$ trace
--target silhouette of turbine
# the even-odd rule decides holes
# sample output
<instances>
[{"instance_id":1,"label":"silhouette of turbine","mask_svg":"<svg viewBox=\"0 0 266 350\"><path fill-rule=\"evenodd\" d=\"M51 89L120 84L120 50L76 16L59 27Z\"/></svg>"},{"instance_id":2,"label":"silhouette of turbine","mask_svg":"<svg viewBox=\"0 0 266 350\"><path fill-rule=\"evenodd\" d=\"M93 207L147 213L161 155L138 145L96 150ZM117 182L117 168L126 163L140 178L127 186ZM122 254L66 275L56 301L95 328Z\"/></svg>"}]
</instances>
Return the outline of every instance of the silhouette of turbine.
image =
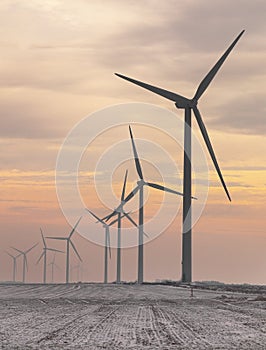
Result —
<instances>
[{"instance_id":1,"label":"silhouette of turbine","mask_svg":"<svg viewBox=\"0 0 266 350\"><path fill-rule=\"evenodd\" d=\"M22 251L14 247L10 247L13 249L17 251L22 255L23 255L23 280L22 278L23 283L25 283L26 273L26 269L28 270L27 254L34 248L39 244L37 242L36 244L32 246L32 247L25 251Z\"/></svg>"},{"instance_id":2,"label":"silhouette of turbine","mask_svg":"<svg viewBox=\"0 0 266 350\"><path fill-rule=\"evenodd\" d=\"M82 260L76 248L71 240L71 238L75 231L82 217L81 216L73 228L68 237L45 237L49 239L62 240L66 241L66 279L66 283L69 283L69 263L70 249L70 245L71 245L75 253L81 262Z\"/></svg>"},{"instance_id":3,"label":"silhouette of turbine","mask_svg":"<svg viewBox=\"0 0 266 350\"><path fill-rule=\"evenodd\" d=\"M21 256L21 253L15 256L6 251L6 254L10 256L12 258L13 262L13 282L17 281L16 280L17 263L16 259L20 256Z\"/></svg>"},{"instance_id":4,"label":"silhouette of turbine","mask_svg":"<svg viewBox=\"0 0 266 350\"><path fill-rule=\"evenodd\" d=\"M65 252L56 249L50 248L47 247L43 234L42 229L40 228L42 240L43 242L43 251L36 263L37 265L43 257L44 260L43 265L43 281L44 285L46 283L46 279L47 263L47 251L59 252L63 253Z\"/></svg>"},{"instance_id":5,"label":"silhouette of turbine","mask_svg":"<svg viewBox=\"0 0 266 350\"><path fill-rule=\"evenodd\" d=\"M105 284L108 283L108 249L109 251L109 258L111 258L111 254L110 237L110 226L111 226L117 222L118 222L118 219L116 219L109 223L107 223L100 218L98 216L88 209L86 209L98 222L102 223L103 227L105 230L105 245L104 264L104 282Z\"/></svg>"},{"instance_id":6,"label":"silhouette of turbine","mask_svg":"<svg viewBox=\"0 0 266 350\"><path fill-rule=\"evenodd\" d=\"M115 75L163 97L174 102L176 107L185 110L185 121L184 144L184 167L183 190L184 193L183 206L182 259L182 276L181 278L183 282L192 282L192 275L191 236L192 232L191 223L191 111L192 109L213 163L229 201L231 201L230 195L223 178L206 128L203 121L197 105L200 98L206 90L222 65L244 32L244 29L236 38L209 72L200 83L193 98L189 99L181 95L145 83L125 76L117 73Z\"/></svg>"}]
</instances>

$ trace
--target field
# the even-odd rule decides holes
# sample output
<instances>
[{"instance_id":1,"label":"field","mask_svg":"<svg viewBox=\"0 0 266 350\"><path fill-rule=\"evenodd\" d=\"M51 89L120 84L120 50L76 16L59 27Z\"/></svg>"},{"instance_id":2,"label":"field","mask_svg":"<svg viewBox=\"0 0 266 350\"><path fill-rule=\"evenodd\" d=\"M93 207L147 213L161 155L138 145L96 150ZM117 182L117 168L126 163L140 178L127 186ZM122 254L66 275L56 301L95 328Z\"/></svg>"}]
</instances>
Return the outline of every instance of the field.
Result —
<instances>
[{"instance_id":1,"label":"field","mask_svg":"<svg viewBox=\"0 0 266 350\"><path fill-rule=\"evenodd\" d=\"M195 289L193 298L188 288L154 285L111 285L90 284L48 285L34 284L23 285L1 284L0 289L0 341L2 349L120 349L238 349L266 349L266 301L263 295L234 292Z\"/></svg>"}]
</instances>

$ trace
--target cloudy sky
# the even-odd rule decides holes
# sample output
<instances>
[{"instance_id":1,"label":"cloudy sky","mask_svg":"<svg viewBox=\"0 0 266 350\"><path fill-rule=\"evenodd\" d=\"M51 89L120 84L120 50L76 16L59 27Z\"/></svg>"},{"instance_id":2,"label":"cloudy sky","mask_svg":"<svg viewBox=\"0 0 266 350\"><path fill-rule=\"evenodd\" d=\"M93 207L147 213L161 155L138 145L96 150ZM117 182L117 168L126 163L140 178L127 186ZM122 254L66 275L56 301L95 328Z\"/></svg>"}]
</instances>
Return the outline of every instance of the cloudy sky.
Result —
<instances>
[{"instance_id":1,"label":"cloudy sky","mask_svg":"<svg viewBox=\"0 0 266 350\"><path fill-rule=\"evenodd\" d=\"M48 235L66 235L71 229L58 204L55 183L55 170L58 151L69 131L86 116L110 106L121 103L142 102L165 108L182 118L183 110L176 110L172 103L117 78L113 73L118 72L176 92L189 98L193 96L198 84L214 63L242 29L247 30L198 104L210 135L233 201L228 203L210 161L195 122L193 127L205 153L209 167L210 184L207 202L201 217L194 228L193 249L194 280L215 280L266 284L266 221L265 217L266 153L265 139L266 43L265 1L180 0L158 1L154 0L136 1L36 0L22 1L2 0L0 6L1 33L0 82L0 97L1 187L0 280L10 280L11 261L4 251L11 251L10 245L24 250L40 240L39 227ZM100 171L97 185L94 180L95 166L106 150L115 144L129 138L126 124L96 137L84 154L80 174L80 190L84 202L102 216L109 210L102 206L95 186L105 189L112 188L118 197L125 168L129 168L129 189L134 185L137 177L131 160L114 169L113 183L105 183ZM148 280L180 277L181 245L180 212L174 221L160 235L145 246L145 276ZM84 278L95 281L102 280L103 247L90 242L77 234L74 240L84 260ZM167 150L182 171L182 159L171 140L141 125L136 125L133 132L137 138L155 141ZM123 280L136 280L137 248L128 248L123 253ZM163 200L173 208L173 199L149 192L145 209L149 220ZM40 243L30 257L29 280L40 281L40 266L34 266L42 247ZM162 180L155 166L143 161L146 173L154 182ZM102 228L87 217L84 226L102 236ZM58 256L58 263L62 269L57 272L58 281L63 279L64 259ZM115 278L115 250L110 267L110 280ZM158 156L156 166L164 166L165 158ZM167 173L169 185L179 186ZM78 263L73 255L72 264Z\"/></svg>"}]
</instances>

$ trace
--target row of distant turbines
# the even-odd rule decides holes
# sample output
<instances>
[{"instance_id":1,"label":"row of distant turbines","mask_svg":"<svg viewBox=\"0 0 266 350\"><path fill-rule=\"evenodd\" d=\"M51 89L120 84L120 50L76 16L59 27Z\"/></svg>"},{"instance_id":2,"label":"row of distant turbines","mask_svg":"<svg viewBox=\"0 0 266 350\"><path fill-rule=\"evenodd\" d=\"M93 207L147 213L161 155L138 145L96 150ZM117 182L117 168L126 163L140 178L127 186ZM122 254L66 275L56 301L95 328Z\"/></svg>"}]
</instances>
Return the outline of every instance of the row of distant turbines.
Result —
<instances>
[{"instance_id":1,"label":"row of distant turbines","mask_svg":"<svg viewBox=\"0 0 266 350\"><path fill-rule=\"evenodd\" d=\"M117 223L117 271L116 282L121 283L121 223L124 218L131 222L134 226L138 228L138 283L142 283L144 279L143 274L143 256L144 236L148 236L144 231L144 218L143 189L145 185L155 189L171 193L183 197L183 216L182 239L182 271L181 282L191 283L192 279L192 256L191 252L192 240L192 199L196 199L192 196L191 175L191 110L193 111L205 143L213 163L222 185L229 200L232 201L224 180L209 137L208 133L197 106L199 100L206 90L228 56L244 32L244 29L232 43L200 83L193 98L189 99L181 95L142 82L116 73L117 76L174 102L176 107L185 110L184 145L184 159L183 192L179 192L161 185L146 181L144 177L141 165L131 127L129 126L130 136L138 179L136 187L126 196L127 170L125 175L120 202L114 211L103 218L98 217L95 213L88 209L89 213L97 220L97 222L102 224L105 231L104 272L104 282L108 283L108 254L111 258L110 235L110 227ZM80 217L70 233L68 237L47 237L48 239L61 240L66 241L66 283L69 283L69 255L71 246L81 262L81 258L71 239L81 219ZM138 225L124 209L125 204L131 200L138 192L139 196ZM47 247L45 239L41 231L44 248L38 262L43 258L44 262L43 280L46 284L47 251L51 251L62 253L62 251ZM20 255L12 256L15 262L18 256L23 255L23 281L25 281L25 273L27 266L27 255L36 245L24 252L14 248ZM109 220L113 217L113 221Z\"/></svg>"}]
</instances>

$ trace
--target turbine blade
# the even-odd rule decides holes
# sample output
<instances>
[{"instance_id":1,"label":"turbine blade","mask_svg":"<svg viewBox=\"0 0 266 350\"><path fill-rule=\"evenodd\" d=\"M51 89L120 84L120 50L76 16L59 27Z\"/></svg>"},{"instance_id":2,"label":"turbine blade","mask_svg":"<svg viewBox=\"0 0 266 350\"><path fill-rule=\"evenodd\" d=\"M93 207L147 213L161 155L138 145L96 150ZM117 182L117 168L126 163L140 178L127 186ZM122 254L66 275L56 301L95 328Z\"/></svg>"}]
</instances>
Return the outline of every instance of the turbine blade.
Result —
<instances>
[{"instance_id":1,"label":"turbine blade","mask_svg":"<svg viewBox=\"0 0 266 350\"><path fill-rule=\"evenodd\" d=\"M76 248L71 240L69 240L71 245L72 245L72 247L78 257L81 262L82 260Z\"/></svg>"},{"instance_id":2,"label":"turbine blade","mask_svg":"<svg viewBox=\"0 0 266 350\"><path fill-rule=\"evenodd\" d=\"M118 218L116 218L116 219L109 223L108 224L109 228L111 226L117 222L118 222Z\"/></svg>"},{"instance_id":3,"label":"turbine blade","mask_svg":"<svg viewBox=\"0 0 266 350\"><path fill-rule=\"evenodd\" d=\"M204 78L199 85L197 90L193 98L193 99L198 100L202 95L205 91L209 85L228 56L233 49L236 44L245 31L243 30L232 43L213 67L209 72Z\"/></svg>"},{"instance_id":4,"label":"turbine blade","mask_svg":"<svg viewBox=\"0 0 266 350\"><path fill-rule=\"evenodd\" d=\"M32 246L32 247L25 251L25 255L26 254L29 252L39 244L37 242L36 244Z\"/></svg>"},{"instance_id":5,"label":"turbine blade","mask_svg":"<svg viewBox=\"0 0 266 350\"><path fill-rule=\"evenodd\" d=\"M138 186L136 186L127 196L124 201L124 203L127 203L130 199L134 197L134 195L138 192L140 187Z\"/></svg>"},{"instance_id":6,"label":"turbine blade","mask_svg":"<svg viewBox=\"0 0 266 350\"><path fill-rule=\"evenodd\" d=\"M140 81L133 79L117 73L115 73L115 75L121 78L137 85L152 92L161 96L169 100L173 101L177 103L183 104L189 101L188 99L182 96L177 94L160 88L155 86L150 85Z\"/></svg>"},{"instance_id":7,"label":"turbine blade","mask_svg":"<svg viewBox=\"0 0 266 350\"><path fill-rule=\"evenodd\" d=\"M10 247L13 249L17 251L22 254L24 254L24 252L14 247Z\"/></svg>"},{"instance_id":8,"label":"turbine blade","mask_svg":"<svg viewBox=\"0 0 266 350\"><path fill-rule=\"evenodd\" d=\"M69 235L68 238L72 238L71 237L74 233L78 225L82 218L82 215L76 223Z\"/></svg>"},{"instance_id":9,"label":"turbine blade","mask_svg":"<svg viewBox=\"0 0 266 350\"><path fill-rule=\"evenodd\" d=\"M55 252L66 253L63 251L51 248L46 248L46 250Z\"/></svg>"},{"instance_id":10,"label":"turbine blade","mask_svg":"<svg viewBox=\"0 0 266 350\"><path fill-rule=\"evenodd\" d=\"M6 251L5 252L6 254L13 258L14 258L16 257L12 255Z\"/></svg>"},{"instance_id":11,"label":"turbine blade","mask_svg":"<svg viewBox=\"0 0 266 350\"><path fill-rule=\"evenodd\" d=\"M109 252L109 257L111 260L111 253L110 238L110 230L108 226L106 228L107 239L107 243Z\"/></svg>"},{"instance_id":12,"label":"turbine blade","mask_svg":"<svg viewBox=\"0 0 266 350\"><path fill-rule=\"evenodd\" d=\"M46 247L46 243L43 235L42 229L40 227L40 231L41 233L42 239L44 246L45 247Z\"/></svg>"},{"instance_id":13,"label":"turbine blade","mask_svg":"<svg viewBox=\"0 0 266 350\"><path fill-rule=\"evenodd\" d=\"M139 226L131 217L128 213L124 212L124 216L136 227L139 228ZM150 237L143 231L143 234L148 238Z\"/></svg>"},{"instance_id":14,"label":"turbine blade","mask_svg":"<svg viewBox=\"0 0 266 350\"><path fill-rule=\"evenodd\" d=\"M131 136L132 145L134 156L136 168L138 174L141 180L142 179L143 181L143 175L140 162L136 148L132 132L130 125L129 124L130 138Z\"/></svg>"},{"instance_id":15,"label":"turbine blade","mask_svg":"<svg viewBox=\"0 0 266 350\"><path fill-rule=\"evenodd\" d=\"M103 224L105 224L103 220L98 217L98 216L88 209L86 208L87 211L96 219Z\"/></svg>"},{"instance_id":16,"label":"turbine blade","mask_svg":"<svg viewBox=\"0 0 266 350\"><path fill-rule=\"evenodd\" d=\"M36 263L36 265L39 263L43 256L44 256L45 252L43 250L43 252L40 256Z\"/></svg>"},{"instance_id":17,"label":"turbine blade","mask_svg":"<svg viewBox=\"0 0 266 350\"><path fill-rule=\"evenodd\" d=\"M107 221L111 219L116 213L117 215L117 209L115 209L112 213L107 216L106 215L105 221ZM106 224L105 222L104 224Z\"/></svg>"},{"instance_id":18,"label":"turbine blade","mask_svg":"<svg viewBox=\"0 0 266 350\"><path fill-rule=\"evenodd\" d=\"M136 186L127 196L124 200L112 213L105 217L105 221L107 221L111 219L117 212L123 208L124 204L128 202L131 198L133 198L136 193L138 192L139 188L139 186Z\"/></svg>"},{"instance_id":19,"label":"turbine blade","mask_svg":"<svg viewBox=\"0 0 266 350\"><path fill-rule=\"evenodd\" d=\"M146 184L151 187L167 192L175 194L182 196L183 196L183 193L173 190L164 186L162 186L158 184L147 182Z\"/></svg>"},{"instance_id":20,"label":"turbine blade","mask_svg":"<svg viewBox=\"0 0 266 350\"><path fill-rule=\"evenodd\" d=\"M121 197L121 201L124 201L125 194L126 184L127 180L128 170L126 170L124 181L122 192Z\"/></svg>"},{"instance_id":21,"label":"turbine blade","mask_svg":"<svg viewBox=\"0 0 266 350\"><path fill-rule=\"evenodd\" d=\"M230 202L231 200L231 198L225 183L216 158L214 151L205 126L203 122L202 118L198 109L195 105L193 108L193 109L196 119L200 129L206 145L208 149L210 155L214 164L215 168L217 172L223 187Z\"/></svg>"},{"instance_id":22,"label":"turbine blade","mask_svg":"<svg viewBox=\"0 0 266 350\"><path fill-rule=\"evenodd\" d=\"M125 217L136 227L138 228L139 226L137 224L131 217L128 213L124 212Z\"/></svg>"}]
</instances>

